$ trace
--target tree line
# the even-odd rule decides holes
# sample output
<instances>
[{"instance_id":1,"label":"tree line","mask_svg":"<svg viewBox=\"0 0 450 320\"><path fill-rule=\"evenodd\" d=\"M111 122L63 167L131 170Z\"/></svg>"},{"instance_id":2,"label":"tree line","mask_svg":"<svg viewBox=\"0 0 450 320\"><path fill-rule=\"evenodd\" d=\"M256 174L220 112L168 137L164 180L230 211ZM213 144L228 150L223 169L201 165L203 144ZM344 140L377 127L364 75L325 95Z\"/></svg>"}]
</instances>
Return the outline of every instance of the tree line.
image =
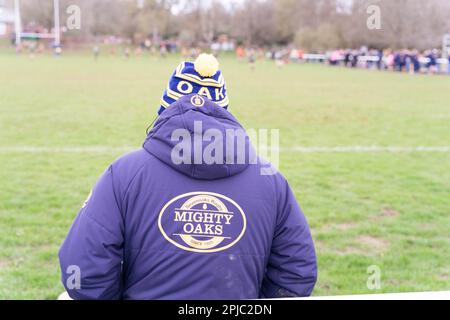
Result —
<instances>
[{"instance_id":1,"label":"tree line","mask_svg":"<svg viewBox=\"0 0 450 320\"><path fill-rule=\"evenodd\" d=\"M188 46L202 44L209 45L221 35L225 34L246 46L281 46L294 44L307 50L317 51L332 48L355 48L363 45L376 48L409 48L426 49L440 46L443 34L450 33L450 1L444 0L258 0L224 1L220 0L60 0L62 20L66 14L63 8L75 4L81 8L81 28L66 33L65 37L87 42L109 35L113 35L125 38L137 43L144 38L156 41L164 39L176 39ZM53 0L27 0L22 2L22 19L24 25L37 25L51 29L53 24ZM368 11L369 6L376 6L379 10L380 28L374 29L367 26L372 13Z\"/></svg>"}]
</instances>

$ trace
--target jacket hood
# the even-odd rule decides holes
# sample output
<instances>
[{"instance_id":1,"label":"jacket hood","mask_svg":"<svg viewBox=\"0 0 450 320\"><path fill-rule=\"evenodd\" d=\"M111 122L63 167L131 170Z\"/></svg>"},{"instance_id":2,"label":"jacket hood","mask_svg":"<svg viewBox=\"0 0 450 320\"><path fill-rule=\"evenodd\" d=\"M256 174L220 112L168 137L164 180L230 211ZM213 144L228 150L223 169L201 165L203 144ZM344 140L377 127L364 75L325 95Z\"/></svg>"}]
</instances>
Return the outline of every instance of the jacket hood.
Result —
<instances>
[{"instance_id":1,"label":"jacket hood","mask_svg":"<svg viewBox=\"0 0 450 320\"><path fill-rule=\"evenodd\" d=\"M175 170L195 179L212 180L228 177L238 174L245 170L255 157L255 152L245 131L239 123L229 112L202 96L193 94L180 98L162 113L149 133L143 145L145 150Z\"/></svg>"}]
</instances>

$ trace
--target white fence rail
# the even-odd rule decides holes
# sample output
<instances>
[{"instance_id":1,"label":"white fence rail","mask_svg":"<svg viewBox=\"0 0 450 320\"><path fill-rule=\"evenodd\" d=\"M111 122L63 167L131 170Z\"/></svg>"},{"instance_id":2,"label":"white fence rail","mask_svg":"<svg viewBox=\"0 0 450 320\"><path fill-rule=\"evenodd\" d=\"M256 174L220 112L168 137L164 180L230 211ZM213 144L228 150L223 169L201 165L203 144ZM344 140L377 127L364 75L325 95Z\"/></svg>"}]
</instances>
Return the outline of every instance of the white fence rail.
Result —
<instances>
[{"instance_id":1,"label":"white fence rail","mask_svg":"<svg viewBox=\"0 0 450 320\"><path fill-rule=\"evenodd\" d=\"M317 61L319 62L324 61L328 61L331 57L325 54L304 54L302 60L311 61ZM380 61L380 57L378 56L373 56L367 55L365 56L358 56L358 62L372 62L376 63ZM444 58L440 58L436 60L438 64L445 65L449 64L449 60ZM429 63L430 59L426 57L420 57L419 62L424 65ZM340 56L334 61L343 61L345 60L345 56ZM386 60L382 58L384 62Z\"/></svg>"},{"instance_id":2,"label":"white fence rail","mask_svg":"<svg viewBox=\"0 0 450 320\"><path fill-rule=\"evenodd\" d=\"M399 293L373 294L357 295L329 296L302 298L292 298L287 300L450 300L450 291L438 291L436 292L421 292Z\"/></svg>"}]
</instances>

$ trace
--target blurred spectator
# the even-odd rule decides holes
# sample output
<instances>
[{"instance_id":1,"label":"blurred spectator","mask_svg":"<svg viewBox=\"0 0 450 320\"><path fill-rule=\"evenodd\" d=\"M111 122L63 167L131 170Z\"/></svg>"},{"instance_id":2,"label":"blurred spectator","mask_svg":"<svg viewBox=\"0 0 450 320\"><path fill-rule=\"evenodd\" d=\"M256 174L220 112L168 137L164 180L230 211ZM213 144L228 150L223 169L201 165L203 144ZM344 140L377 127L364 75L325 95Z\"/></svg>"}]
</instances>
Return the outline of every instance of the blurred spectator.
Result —
<instances>
[{"instance_id":1,"label":"blurred spectator","mask_svg":"<svg viewBox=\"0 0 450 320\"><path fill-rule=\"evenodd\" d=\"M427 58L429 59L426 65L428 72L433 74L437 72L437 63L436 59L435 52L431 50L429 50L426 55Z\"/></svg>"},{"instance_id":2,"label":"blurred spectator","mask_svg":"<svg viewBox=\"0 0 450 320\"><path fill-rule=\"evenodd\" d=\"M331 66L342 66L350 68L361 68L375 70L384 70L409 73L410 74L429 73L433 74L441 72L450 73L450 59L448 66L444 70L444 65L447 63L445 59L440 59L440 54L439 50L427 50L423 54L415 49L406 49L398 50L386 49L382 50L363 47L359 49L337 49L328 51L324 53L305 53L303 50L295 48L277 48L266 51L265 55L266 59L274 60L279 67L289 62L310 62L327 63ZM238 58L240 56L239 49L243 52L247 52L244 47L239 47L237 51Z\"/></svg>"},{"instance_id":3,"label":"blurred spectator","mask_svg":"<svg viewBox=\"0 0 450 320\"><path fill-rule=\"evenodd\" d=\"M244 47L240 46L238 46L236 50L236 55L239 60L243 60L245 56L245 51Z\"/></svg>"},{"instance_id":4,"label":"blurred spectator","mask_svg":"<svg viewBox=\"0 0 450 320\"><path fill-rule=\"evenodd\" d=\"M450 50L449 48L447 63L447 71L450 76Z\"/></svg>"}]
</instances>

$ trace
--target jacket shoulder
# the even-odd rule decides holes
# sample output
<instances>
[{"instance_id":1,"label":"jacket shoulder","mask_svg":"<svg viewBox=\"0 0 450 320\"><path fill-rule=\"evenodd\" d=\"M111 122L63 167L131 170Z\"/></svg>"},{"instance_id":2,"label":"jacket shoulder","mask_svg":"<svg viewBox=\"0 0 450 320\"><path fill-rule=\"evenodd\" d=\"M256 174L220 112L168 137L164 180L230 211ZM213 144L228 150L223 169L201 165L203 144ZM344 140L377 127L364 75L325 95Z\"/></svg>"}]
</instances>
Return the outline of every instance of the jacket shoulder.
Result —
<instances>
[{"instance_id":1,"label":"jacket shoulder","mask_svg":"<svg viewBox=\"0 0 450 320\"><path fill-rule=\"evenodd\" d=\"M136 150L135 150L125 154L116 159L112 164L114 166L120 166L133 164L136 165L143 164L150 159L151 156L145 149L141 148Z\"/></svg>"},{"instance_id":2,"label":"jacket shoulder","mask_svg":"<svg viewBox=\"0 0 450 320\"><path fill-rule=\"evenodd\" d=\"M128 185L142 168L144 168L153 157L145 150L142 147L141 149L133 151L122 156L115 160L111 165L111 169L113 173L114 177L119 183L122 187Z\"/></svg>"}]
</instances>

